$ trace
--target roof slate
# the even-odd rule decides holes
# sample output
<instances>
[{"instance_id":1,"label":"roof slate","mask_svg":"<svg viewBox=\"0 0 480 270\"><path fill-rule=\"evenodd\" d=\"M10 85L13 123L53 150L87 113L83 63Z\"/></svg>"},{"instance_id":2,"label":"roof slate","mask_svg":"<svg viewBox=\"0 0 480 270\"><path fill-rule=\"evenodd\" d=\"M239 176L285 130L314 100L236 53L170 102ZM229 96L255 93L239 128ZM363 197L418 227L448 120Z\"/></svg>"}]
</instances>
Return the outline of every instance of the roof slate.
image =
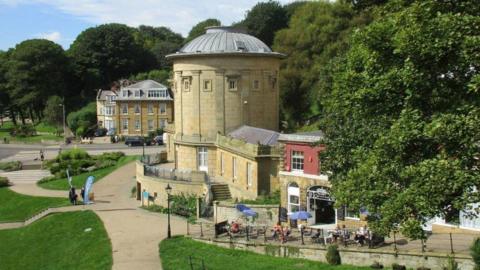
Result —
<instances>
[{"instance_id":1,"label":"roof slate","mask_svg":"<svg viewBox=\"0 0 480 270\"><path fill-rule=\"evenodd\" d=\"M252 144L271 145L276 145L280 133L274 131L260 128L243 125L235 130L232 131L227 135L235 139L239 139Z\"/></svg>"}]
</instances>

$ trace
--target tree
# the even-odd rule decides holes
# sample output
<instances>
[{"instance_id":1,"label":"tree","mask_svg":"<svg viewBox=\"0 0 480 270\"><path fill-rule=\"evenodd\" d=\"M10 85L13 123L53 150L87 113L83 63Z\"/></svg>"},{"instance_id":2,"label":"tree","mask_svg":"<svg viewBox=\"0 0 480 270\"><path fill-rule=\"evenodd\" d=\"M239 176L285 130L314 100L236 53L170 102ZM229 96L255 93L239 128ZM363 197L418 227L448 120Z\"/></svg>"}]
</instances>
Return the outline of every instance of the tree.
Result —
<instances>
[{"instance_id":1,"label":"tree","mask_svg":"<svg viewBox=\"0 0 480 270\"><path fill-rule=\"evenodd\" d=\"M163 69L170 67L164 55L175 53L182 46L184 38L179 34L175 33L166 27L155 27L140 25L135 34L135 39L154 55L155 62L155 67Z\"/></svg>"},{"instance_id":2,"label":"tree","mask_svg":"<svg viewBox=\"0 0 480 270\"><path fill-rule=\"evenodd\" d=\"M289 18L286 10L282 7L280 3L275 1L270 1L266 2L261 2L256 4L252 9L248 11L244 20L237 25L246 29L248 33L258 38L264 42L267 46L271 47L273 43L275 33L279 30L287 27Z\"/></svg>"},{"instance_id":3,"label":"tree","mask_svg":"<svg viewBox=\"0 0 480 270\"><path fill-rule=\"evenodd\" d=\"M70 68L68 59L64 51L59 45L47 40L41 39L34 39L24 41L19 44L9 53L6 76L7 84L7 90L10 100L20 115L24 123L28 113L31 120L40 118L45 104L45 98L55 94L58 95L67 95L69 72Z\"/></svg>"},{"instance_id":4,"label":"tree","mask_svg":"<svg viewBox=\"0 0 480 270\"><path fill-rule=\"evenodd\" d=\"M187 43L192 40L199 36L203 35L206 31L205 29L206 27L215 26L220 26L221 22L217 19L210 18L200 22L193 26L184 42L185 43Z\"/></svg>"},{"instance_id":5,"label":"tree","mask_svg":"<svg viewBox=\"0 0 480 270\"><path fill-rule=\"evenodd\" d=\"M77 111L69 113L67 117L67 121L68 125L73 132L78 136L82 136L90 129L95 126L96 122L96 102L91 102L86 106Z\"/></svg>"},{"instance_id":6,"label":"tree","mask_svg":"<svg viewBox=\"0 0 480 270\"><path fill-rule=\"evenodd\" d=\"M60 96L54 95L55 96L50 96L47 101L46 104L43 115L44 115L44 120L49 124L58 128L63 125L63 113L61 109L60 110L60 105L64 103L64 102Z\"/></svg>"},{"instance_id":7,"label":"tree","mask_svg":"<svg viewBox=\"0 0 480 270\"><path fill-rule=\"evenodd\" d=\"M170 71L166 70L150 70L152 71L137 74L130 77L129 80L136 81L146 80L149 79L154 80L158 82L163 84L168 87L169 83L168 80L171 76Z\"/></svg>"},{"instance_id":8,"label":"tree","mask_svg":"<svg viewBox=\"0 0 480 270\"><path fill-rule=\"evenodd\" d=\"M85 91L84 95L88 98L93 98L95 94L95 89L108 86L112 81L152 68L152 59L154 59L151 53L140 44L134 37L134 29L122 24L106 24L95 27L89 28L81 33L77 37L71 46L68 52L73 61L77 75L82 83L81 87Z\"/></svg>"},{"instance_id":9,"label":"tree","mask_svg":"<svg viewBox=\"0 0 480 270\"><path fill-rule=\"evenodd\" d=\"M319 115L318 101L321 93L330 91L332 76L330 71L336 57L342 56L348 48L348 38L353 30L363 26L370 21L369 13L355 13L349 4L322 2L308 2L297 8L290 21L289 27L277 32L273 48L277 51L288 55L282 62L280 76L280 86L282 118L293 128L301 125L313 116Z\"/></svg>"},{"instance_id":10,"label":"tree","mask_svg":"<svg viewBox=\"0 0 480 270\"><path fill-rule=\"evenodd\" d=\"M322 158L325 170L332 172L333 191L338 205L346 205L355 211L364 206L370 212L369 225L377 232L386 235L394 229L400 229L404 235L414 238L425 238L421 225L433 217L440 216L452 220L458 219L458 210L471 210L471 203L479 201L480 174L478 157L480 152L480 53L480 31L480 8L475 1L450 2L446 1L424 0L420 1L393 1L381 8L385 16L380 17L364 29L354 33L347 56L335 71L332 91L324 96L322 127L327 135L328 150Z\"/></svg>"}]
</instances>

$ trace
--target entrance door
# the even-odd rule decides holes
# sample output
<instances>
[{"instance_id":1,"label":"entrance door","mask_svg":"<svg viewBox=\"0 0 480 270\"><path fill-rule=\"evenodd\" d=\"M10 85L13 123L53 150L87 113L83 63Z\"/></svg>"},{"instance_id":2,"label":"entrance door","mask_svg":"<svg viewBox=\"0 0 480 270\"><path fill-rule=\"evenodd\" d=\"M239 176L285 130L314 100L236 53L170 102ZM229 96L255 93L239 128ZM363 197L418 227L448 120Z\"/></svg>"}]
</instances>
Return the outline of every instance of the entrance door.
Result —
<instances>
[{"instance_id":1,"label":"entrance door","mask_svg":"<svg viewBox=\"0 0 480 270\"><path fill-rule=\"evenodd\" d=\"M198 167L199 171L203 171L208 172L208 151L207 147L198 147Z\"/></svg>"},{"instance_id":2,"label":"entrance door","mask_svg":"<svg viewBox=\"0 0 480 270\"><path fill-rule=\"evenodd\" d=\"M335 224L335 210L333 206L335 201L331 198L329 192L323 187L315 186L308 189L307 193L308 211L312 214L312 218L311 222L315 224Z\"/></svg>"}]
</instances>

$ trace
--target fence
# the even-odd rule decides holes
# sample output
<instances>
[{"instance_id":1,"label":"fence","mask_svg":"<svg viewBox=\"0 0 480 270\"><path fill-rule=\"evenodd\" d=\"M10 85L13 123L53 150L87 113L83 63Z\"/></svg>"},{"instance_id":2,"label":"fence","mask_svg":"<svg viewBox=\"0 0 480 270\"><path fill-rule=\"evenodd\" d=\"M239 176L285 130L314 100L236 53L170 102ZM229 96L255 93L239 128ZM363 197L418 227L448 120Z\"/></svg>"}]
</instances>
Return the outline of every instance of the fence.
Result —
<instances>
[{"instance_id":1,"label":"fence","mask_svg":"<svg viewBox=\"0 0 480 270\"><path fill-rule=\"evenodd\" d=\"M182 181L191 182L192 178L191 177L191 171L174 170L174 169L161 168L153 166L148 165L144 165L144 175L147 176L156 177L164 179L172 180L177 181Z\"/></svg>"}]
</instances>

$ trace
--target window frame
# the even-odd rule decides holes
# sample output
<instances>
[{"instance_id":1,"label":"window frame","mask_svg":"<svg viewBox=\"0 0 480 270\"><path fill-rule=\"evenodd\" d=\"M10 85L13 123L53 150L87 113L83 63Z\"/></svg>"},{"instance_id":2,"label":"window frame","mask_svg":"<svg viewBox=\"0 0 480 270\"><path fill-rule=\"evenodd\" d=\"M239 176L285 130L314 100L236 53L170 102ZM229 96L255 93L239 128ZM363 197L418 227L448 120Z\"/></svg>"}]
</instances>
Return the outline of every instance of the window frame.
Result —
<instances>
[{"instance_id":1,"label":"window frame","mask_svg":"<svg viewBox=\"0 0 480 270\"><path fill-rule=\"evenodd\" d=\"M229 91L237 91L238 89L238 79L234 78L231 78L227 79L227 87ZM232 84L233 82L233 86L232 88Z\"/></svg>"},{"instance_id":2,"label":"window frame","mask_svg":"<svg viewBox=\"0 0 480 270\"><path fill-rule=\"evenodd\" d=\"M141 119L137 118L134 120L134 125L135 131L139 131L143 128L142 127ZM138 128L137 126L138 123Z\"/></svg>"},{"instance_id":3,"label":"window frame","mask_svg":"<svg viewBox=\"0 0 480 270\"><path fill-rule=\"evenodd\" d=\"M129 119L127 118L122 118L122 129L123 131L127 130L128 132L129 128Z\"/></svg>"},{"instance_id":4,"label":"window frame","mask_svg":"<svg viewBox=\"0 0 480 270\"><path fill-rule=\"evenodd\" d=\"M154 107L153 103L148 103L147 106L147 113L150 114L154 114Z\"/></svg>"},{"instance_id":5,"label":"window frame","mask_svg":"<svg viewBox=\"0 0 480 270\"><path fill-rule=\"evenodd\" d=\"M167 104L165 103L160 103L159 106L159 114L165 115L167 111Z\"/></svg>"},{"instance_id":6,"label":"window frame","mask_svg":"<svg viewBox=\"0 0 480 270\"><path fill-rule=\"evenodd\" d=\"M294 172L299 172L303 173L304 171L304 164L305 166L304 160L305 162L304 152L302 151L291 150L291 156L290 160L291 164L290 163L291 171Z\"/></svg>"},{"instance_id":7,"label":"window frame","mask_svg":"<svg viewBox=\"0 0 480 270\"><path fill-rule=\"evenodd\" d=\"M122 106L122 114L124 115L128 115L128 103L123 103Z\"/></svg>"},{"instance_id":8,"label":"window frame","mask_svg":"<svg viewBox=\"0 0 480 270\"><path fill-rule=\"evenodd\" d=\"M135 104L134 111L135 114L141 114L141 108L140 104L136 103L138 104ZM138 108L138 113L137 111Z\"/></svg>"},{"instance_id":9,"label":"window frame","mask_svg":"<svg viewBox=\"0 0 480 270\"><path fill-rule=\"evenodd\" d=\"M213 83L211 79L204 79L203 82L203 91L208 92L212 91L213 87Z\"/></svg>"}]
</instances>

